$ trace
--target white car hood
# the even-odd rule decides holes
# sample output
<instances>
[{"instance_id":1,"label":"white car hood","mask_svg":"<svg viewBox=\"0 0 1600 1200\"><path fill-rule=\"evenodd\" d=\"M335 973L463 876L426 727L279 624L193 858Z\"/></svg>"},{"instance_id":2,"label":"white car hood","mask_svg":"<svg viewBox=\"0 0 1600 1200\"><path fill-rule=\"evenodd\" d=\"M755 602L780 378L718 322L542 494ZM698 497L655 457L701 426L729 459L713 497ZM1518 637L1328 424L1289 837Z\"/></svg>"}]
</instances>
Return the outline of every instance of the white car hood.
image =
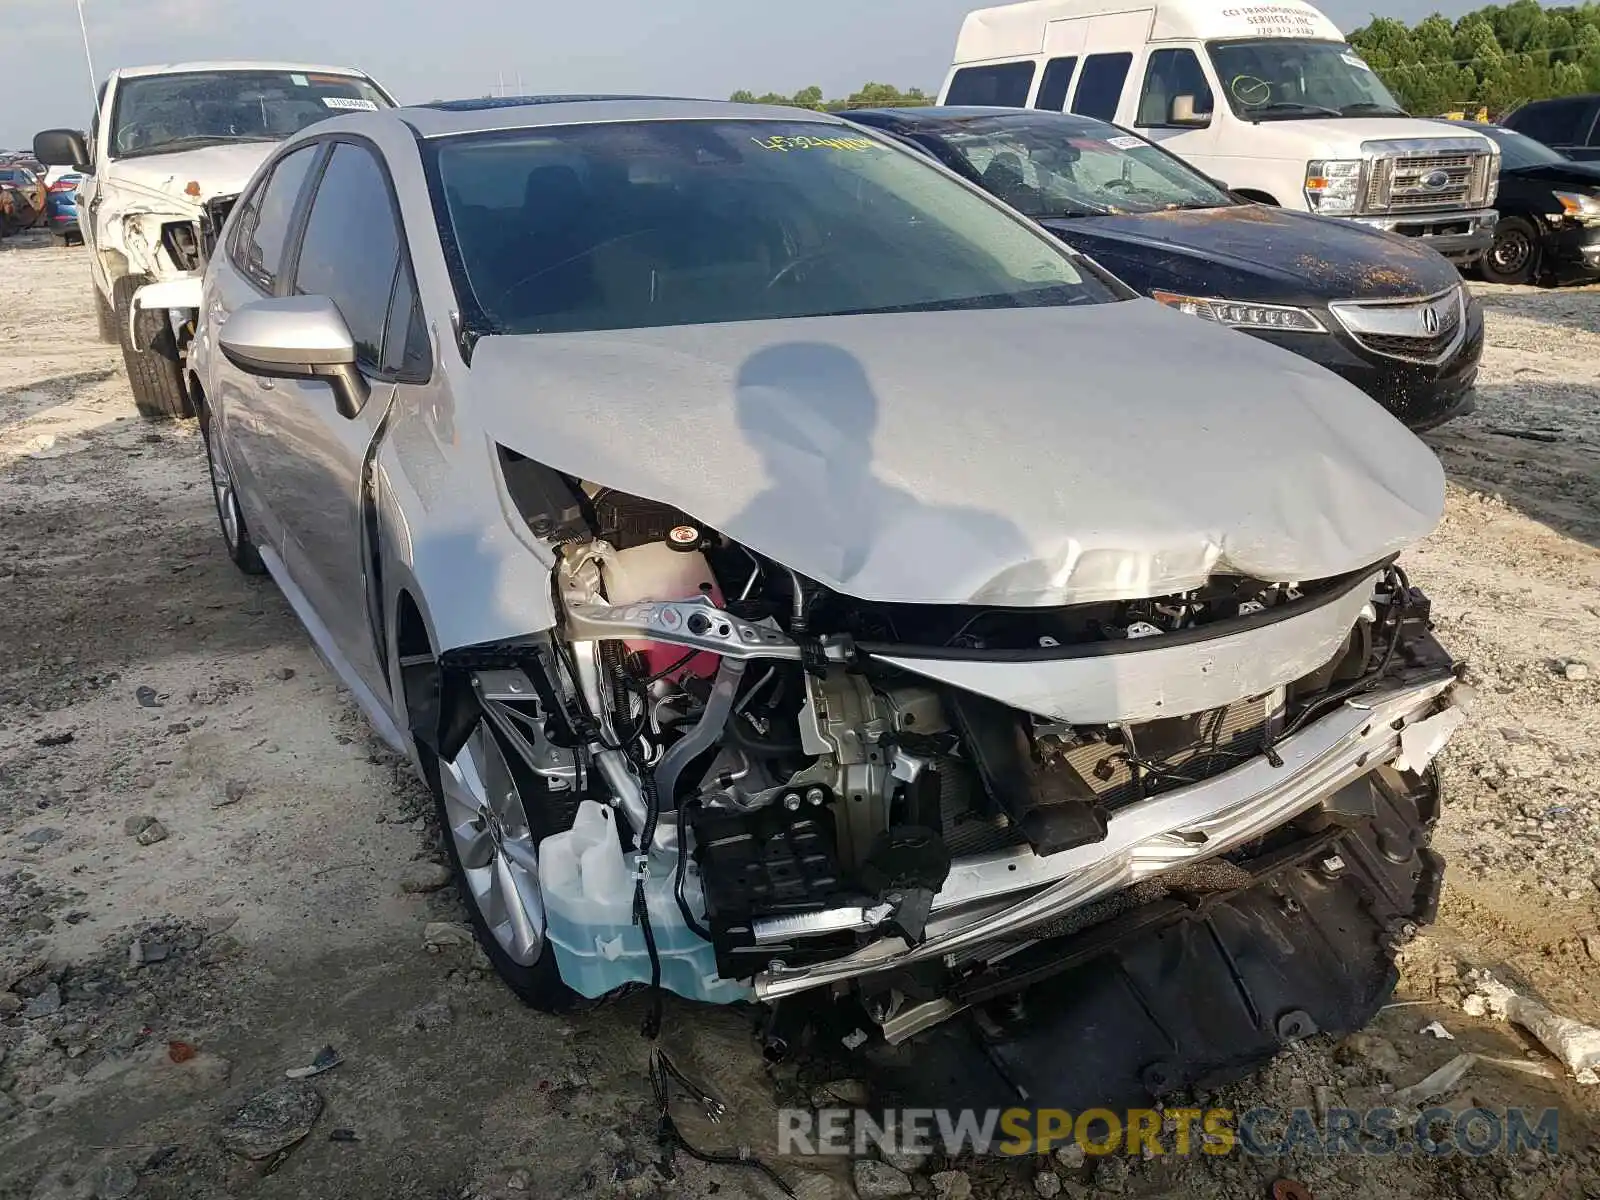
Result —
<instances>
[{"instance_id":1,"label":"white car hood","mask_svg":"<svg viewBox=\"0 0 1600 1200\"><path fill-rule=\"evenodd\" d=\"M1444 473L1432 452L1376 403L1328 371L1253 338L1141 300L1081 307L831 317L572 334L486 337L476 347L465 404L499 443L571 475L665 503L839 592L872 601L1042 606L1163 595L1197 586L1215 572L1234 572L1271 581L1311 580L1369 566L1430 533L1443 513Z\"/></svg>"},{"instance_id":2,"label":"white car hood","mask_svg":"<svg viewBox=\"0 0 1600 1200\"><path fill-rule=\"evenodd\" d=\"M276 142L249 142L205 147L173 153L114 160L101 186L109 191L136 194L146 201L166 204L173 211L183 213L198 210L208 199L239 193L276 146ZM189 195L186 190L191 182L199 184L199 196Z\"/></svg>"}]
</instances>

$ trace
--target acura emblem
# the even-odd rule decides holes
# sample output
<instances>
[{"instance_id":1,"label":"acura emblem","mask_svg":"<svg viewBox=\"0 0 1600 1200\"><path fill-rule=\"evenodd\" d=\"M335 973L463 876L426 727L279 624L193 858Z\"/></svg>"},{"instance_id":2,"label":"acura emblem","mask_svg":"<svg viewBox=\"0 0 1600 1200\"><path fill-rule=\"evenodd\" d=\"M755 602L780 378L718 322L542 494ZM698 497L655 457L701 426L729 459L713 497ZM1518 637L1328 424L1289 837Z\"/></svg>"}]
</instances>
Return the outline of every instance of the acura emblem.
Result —
<instances>
[{"instance_id":1,"label":"acura emblem","mask_svg":"<svg viewBox=\"0 0 1600 1200\"><path fill-rule=\"evenodd\" d=\"M1435 308L1429 307L1422 310L1421 316L1424 332L1430 336L1436 335L1439 331L1441 322L1439 314Z\"/></svg>"},{"instance_id":2,"label":"acura emblem","mask_svg":"<svg viewBox=\"0 0 1600 1200\"><path fill-rule=\"evenodd\" d=\"M1423 187L1432 190L1439 190L1449 185L1450 179L1449 173L1441 168L1428 173L1421 178L1420 182Z\"/></svg>"}]
</instances>

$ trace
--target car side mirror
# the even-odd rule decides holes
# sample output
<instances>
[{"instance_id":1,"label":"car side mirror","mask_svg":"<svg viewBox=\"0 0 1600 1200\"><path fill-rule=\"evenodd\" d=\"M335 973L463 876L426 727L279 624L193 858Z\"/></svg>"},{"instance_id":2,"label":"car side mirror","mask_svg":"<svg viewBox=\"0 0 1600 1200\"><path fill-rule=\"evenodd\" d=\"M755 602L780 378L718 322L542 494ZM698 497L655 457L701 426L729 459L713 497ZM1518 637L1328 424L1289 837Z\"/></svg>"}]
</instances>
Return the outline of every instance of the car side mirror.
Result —
<instances>
[{"instance_id":1,"label":"car side mirror","mask_svg":"<svg viewBox=\"0 0 1600 1200\"><path fill-rule=\"evenodd\" d=\"M1195 97L1190 94L1182 94L1174 97L1171 103L1168 118L1168 124L1176 127L1197 128L1204 128L1210 125L1212 118L1211 111L1197 112L1195 106Z\"/></svg>"},{"instance_id":2,"label":"car side mirror","mask_svg":"<svg viewBox=\"0 0 1600 1200\"><path fill-rule=\"evenodd\" d=\"M86 171L90 164L90 154L84 134L80 131L68 129L55 129L41 132L35 135L33 142L34 157L47 167L54 166L66 167L79 171Z\"/></svg>"},{"instance_id":3,"label":"car side mirror","mask_svg":"<svg viewBox=\"0 0 1600 1200\"><path fill-rule=\"evenodd\" d=\"M352 334L334 302L322 296L293 296L258 300L238 308L224 324L218 340L223 354L237 369L260 377L305 380L323 380L331 385L338 413L351 420L361 412L371 391L357 364L357 354Z\"/></svg>"}]
</instances>

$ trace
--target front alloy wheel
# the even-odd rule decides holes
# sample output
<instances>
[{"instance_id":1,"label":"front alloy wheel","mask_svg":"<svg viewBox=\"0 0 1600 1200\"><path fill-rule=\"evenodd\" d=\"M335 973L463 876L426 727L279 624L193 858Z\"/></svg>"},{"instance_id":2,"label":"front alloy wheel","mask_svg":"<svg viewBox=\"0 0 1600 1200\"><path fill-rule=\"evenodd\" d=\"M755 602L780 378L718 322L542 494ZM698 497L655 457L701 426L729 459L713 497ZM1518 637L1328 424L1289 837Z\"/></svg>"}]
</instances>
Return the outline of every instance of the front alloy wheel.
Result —
<instances>
[{"instance_id":1,"label":"front alloy wheel","mask_svg":"<svg viewBox=\"0 0 1600 1200\"><path fill-rule=\"evenodd\" d=\"M205 422L205 444L213 493L222 535L230 558L240 570L247 574L263 574L265 567L253 542L244 519L225 454L220 444L217 422L214 417Z\"/></svg>"},{"instance_id":2,"label":"front alloy wheel","mask_svg":"<svg viewBox=\"0 0 1600 1200\"><path fill-rule=\"evenodd\" d=\"M437 774L439 810L457 880L479 941L499 975L528 1005L554 1013L572 1008L577 997L563 983L545 935L545 912L538 878L537 837L527 815L521 790L506 762L501 745L483 717L452 761L439 763Z\"/></svg>"}]
</instances>

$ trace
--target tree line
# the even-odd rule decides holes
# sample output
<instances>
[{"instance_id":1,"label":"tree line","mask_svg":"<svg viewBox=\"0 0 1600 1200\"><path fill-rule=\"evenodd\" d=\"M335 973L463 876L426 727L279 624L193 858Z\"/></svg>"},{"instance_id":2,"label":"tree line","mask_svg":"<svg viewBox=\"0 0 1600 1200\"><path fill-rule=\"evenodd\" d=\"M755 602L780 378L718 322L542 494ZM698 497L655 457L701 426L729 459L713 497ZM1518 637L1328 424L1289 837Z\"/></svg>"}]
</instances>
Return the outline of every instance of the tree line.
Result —
<instances>
[{"instance_id":1,"label":"tree line","mask_svg":"<svg viewBox=\"0 0 1600 1200\"><path fill-rule=\"evenodd\" d=\"M802 89L791 96L772 92L759 95L749 90L735 91L730 98L732 102L783 105L819 111L837 111L862 108L907 107L935 104L935 97L916 87L903 91L893 85L873 82L869 82L846 98L826 100L821 87L813 86Z\"/></svg>"},{"instance_id":2,"label":"tree line","mask_svg":"<svg viewBox=\"0 0 1600 1200\"><path fill-rule=\"evenodd\" d=\"M1600 91L1600 4L1587 3L1579 7L1543 7L1534 0L1517 0L1506 6L1488 6L1451 21L1436 13L1410 27L1392 18L1377 18L1351 34L1350 41L1410 112L1426 116L1483 105L1496 117L1527 101L1568 94Z\"/></svg>"}]
</instances>

